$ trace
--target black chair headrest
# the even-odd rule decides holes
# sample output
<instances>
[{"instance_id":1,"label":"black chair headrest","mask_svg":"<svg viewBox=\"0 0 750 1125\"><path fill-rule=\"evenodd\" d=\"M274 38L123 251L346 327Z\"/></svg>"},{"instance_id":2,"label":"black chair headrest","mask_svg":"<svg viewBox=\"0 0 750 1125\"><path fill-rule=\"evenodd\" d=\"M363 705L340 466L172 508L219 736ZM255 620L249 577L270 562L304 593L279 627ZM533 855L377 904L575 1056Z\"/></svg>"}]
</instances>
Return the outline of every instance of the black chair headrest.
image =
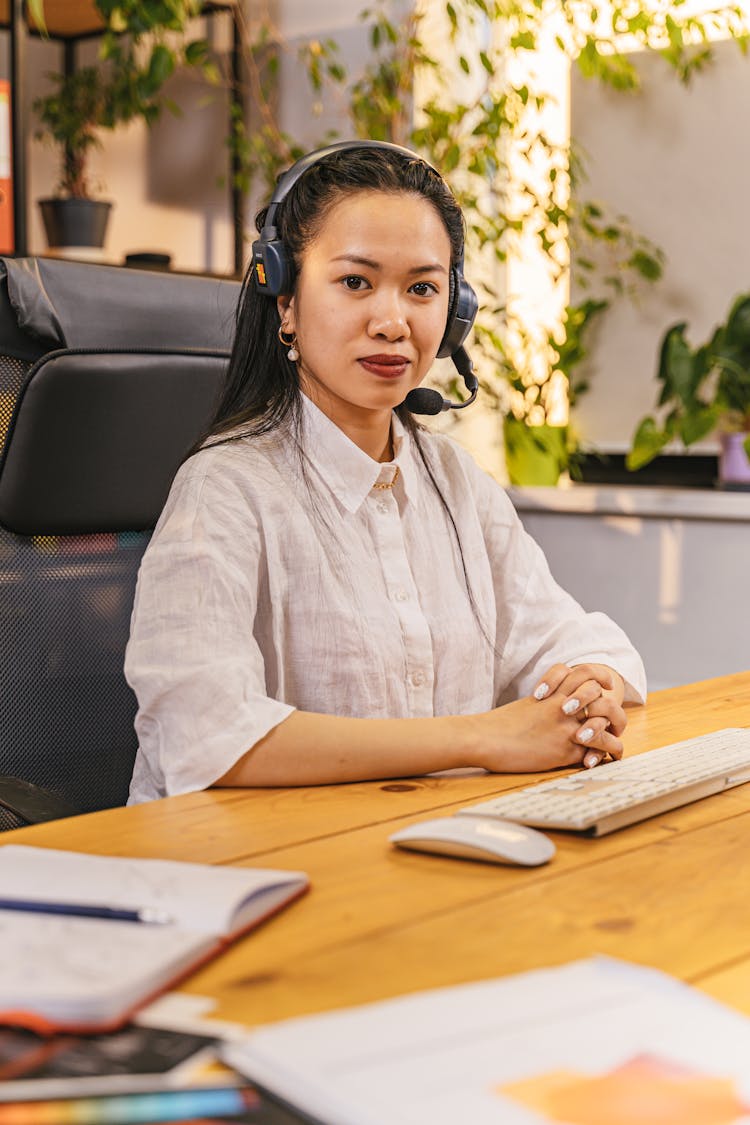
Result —
<instances>
[{"instance_id":1,"label":"black chair headrest","mask_svg":"<svg viewBox=\"0 0 750 1125\"><path fill-rule=\"evenodd\" d=\"M8 289L0 283L0 353L34 361L17 396L0 459L0 525L21 536L70 535L115 531L137 531L153 529L180 461L209 425L227 365L240 284L236 282L138 271L60 260L0 259L0 279L4 270ZM9 301L19 333L6 345L3 333Z\"/></svg>"},{"instance_id":2,"label":"black chair headrest","mask_svg":"<svg viewBox=\"0 0 750 1125\"><path fill-rule=\"evenodd\" d=\"M88 264L62 259L0 258L0 279L7 278L7 297L21 332L46 342L47 348L96 348L119 349L155 347L229 349L234 331L234 315L240 289L237 281Z\"/></svg>"}]
</instances>

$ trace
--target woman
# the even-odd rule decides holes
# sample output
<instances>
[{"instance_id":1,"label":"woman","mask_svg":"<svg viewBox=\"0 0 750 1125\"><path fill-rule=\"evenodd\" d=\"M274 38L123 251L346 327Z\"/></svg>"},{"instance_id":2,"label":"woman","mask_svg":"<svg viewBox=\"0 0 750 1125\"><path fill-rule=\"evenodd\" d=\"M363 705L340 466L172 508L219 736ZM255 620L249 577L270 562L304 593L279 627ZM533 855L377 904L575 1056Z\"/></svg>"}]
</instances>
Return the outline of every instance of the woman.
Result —
<instances>
[{"instance_id":1,"label":"woman","mask_svg":"<svg viewBox=\"0 0 750 1125\"><path fill-rule=\"evenodd\" d=\"M138 697L139 749L130 802L209 787L303 785L411 775L474 765L492 771L534 771L582 763L589 767L622 754L623 702L644 700L643 665L622 631L602 614L588 614L555 583L503 491L454 442L420 428L403 401L426 377L443 340L463 257L463 222L459 208L441 177L417 156L391 146L351 143L311 156L268 216L243 290L225 391L210 436L179 470L140 572L125 672Z\"/></svg>"}]
</instances>

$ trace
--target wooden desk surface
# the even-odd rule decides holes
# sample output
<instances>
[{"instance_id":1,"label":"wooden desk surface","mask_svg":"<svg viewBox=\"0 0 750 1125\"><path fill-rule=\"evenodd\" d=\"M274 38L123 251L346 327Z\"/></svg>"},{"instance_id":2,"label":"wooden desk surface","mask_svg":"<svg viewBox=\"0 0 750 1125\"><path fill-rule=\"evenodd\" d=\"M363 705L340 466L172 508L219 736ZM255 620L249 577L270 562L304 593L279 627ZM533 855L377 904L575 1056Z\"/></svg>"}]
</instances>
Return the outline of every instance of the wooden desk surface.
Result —
<instances>
[{"instance_id":1,"label":"wooden desk surface","mask_svg":"<svg viewBox=\"0 0 750 1125\"><path fill-rule=\"evenodd\" d=\"M530 870L454 860L399 851L386 839L395 828L529 782L530 776L490 776L472 774L288 790L218 790L172 798L132 808L113 810L6 833L1 841L97 852L306 870L313 884L310 893L185 982L184 991L216 997L216 1016L250 1024L553 964L600 952L661 968L750 1014L750 784L595 840L553 833L559 852L548 866ZM750 672L653 694L645 708L631 710L625 752L633 753L727 726L750 726Z\"/></svg>"}]
</instances>

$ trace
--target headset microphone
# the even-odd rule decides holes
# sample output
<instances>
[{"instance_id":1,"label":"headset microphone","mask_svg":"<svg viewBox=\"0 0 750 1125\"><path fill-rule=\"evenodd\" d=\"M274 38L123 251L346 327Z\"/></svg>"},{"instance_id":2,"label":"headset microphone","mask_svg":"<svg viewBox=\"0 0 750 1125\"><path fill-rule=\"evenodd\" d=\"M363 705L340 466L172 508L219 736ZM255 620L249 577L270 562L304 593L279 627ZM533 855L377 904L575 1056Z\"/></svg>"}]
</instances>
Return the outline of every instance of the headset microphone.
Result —
<instances>
[{"instance_id":1,"label":"headset microphone","mask_svg":"<svg viewBox=\"0 0 750 1125\"><path fill-rule=\"evenodd\" d=\"M478 379L473 373L473 366L470 358L464 347L459 347L451 357L457 369L462 376L466 387L470 393L468 398L461 402L452 402L441 395L439 391L433 389L420 387L409 392L404 400L404 404L411 413L426 415L436 415L444 411L462 409L473 403L477 396L478 390Z\"/></svg>"}]
</instances>

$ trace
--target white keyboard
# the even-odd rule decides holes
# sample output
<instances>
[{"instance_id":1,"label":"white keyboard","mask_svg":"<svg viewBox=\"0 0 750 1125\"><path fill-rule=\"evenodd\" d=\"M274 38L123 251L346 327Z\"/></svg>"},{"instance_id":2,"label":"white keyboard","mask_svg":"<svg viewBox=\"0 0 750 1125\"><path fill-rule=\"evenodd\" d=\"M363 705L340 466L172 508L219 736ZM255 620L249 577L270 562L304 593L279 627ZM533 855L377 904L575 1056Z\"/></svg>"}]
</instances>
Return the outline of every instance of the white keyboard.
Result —
<instances>
[{"instance_id":1,"label":"white keyboard","mask_svg":"<svg viewBox=\"0 0 750 1125\"><path fill-rule=\"evenodd\" d=\"M496 817L536 827L566 829L598 836L724 790L750 781L750 728L727 728L639 754L635 756L539 783L460 810L457 815Z\"/></svg>"}]
</instances>

